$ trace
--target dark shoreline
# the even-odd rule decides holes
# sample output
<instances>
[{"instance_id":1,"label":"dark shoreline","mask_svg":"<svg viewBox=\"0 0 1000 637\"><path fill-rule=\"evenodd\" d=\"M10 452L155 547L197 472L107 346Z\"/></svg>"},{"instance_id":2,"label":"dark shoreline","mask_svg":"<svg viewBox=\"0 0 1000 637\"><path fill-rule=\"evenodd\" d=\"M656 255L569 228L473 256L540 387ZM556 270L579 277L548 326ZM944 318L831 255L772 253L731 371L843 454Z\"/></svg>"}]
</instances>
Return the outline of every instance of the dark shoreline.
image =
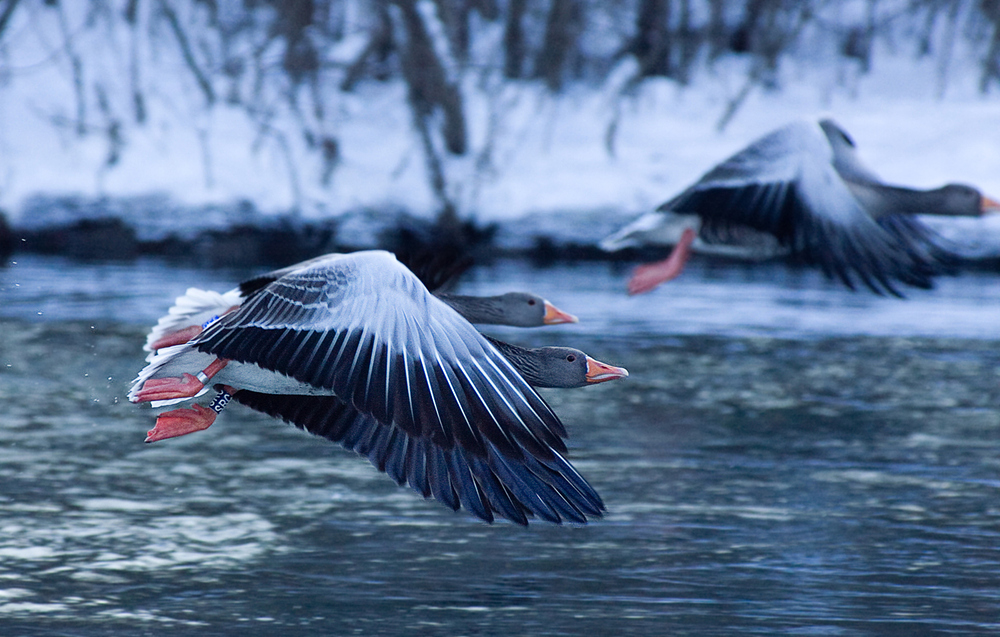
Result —
<instances>
[{"instance_id":1,"label":"dark shoreline","mask_svg":"<svg viewBox=\"0 0 1000 637\"><path fill-rule=\"evenodd\" d=\"M292 213L269 215L260 213L247 202L241 202L223 214L230 220L223 225L196 222L218 212L220 208L141 210L136 223L117 214L123 206L89 202L85 208L78 200L44 199L71 213L58 220L39 221L30 212L21 216L37 222L13 226L0 209L0 267L15 253L54 255L83 261L106 260L124 261L150 256L207 267L280 267L328 253L380 248L396 252L412 250L451 250L470 257L476 263L486 263L498 259L523 259L539 266L579 262L603 262L629 265L664 258L669 251L667 247L628 248L614 253L604 252L596 244L604 232L598 227L593 238L559 237L540 225L533 230L530 218L504 223L481 224L473 220L432 221L401 210L362 210L335 218L305 220ZM141 232L143 217L154 217L185 216L195 221L185 231L165 230ZM1000 272L1000 257L963 258L961 269ZM594 218L577 219L565 213L565 223L586 227ZM732 262L730 258L698 255L694 258ZM808 267L793 259L785 259L790 267ZM175 224L185 229L183 219Z\"/></svg>"},{"instance_id":2,"label":"dark shoreline","mask_svg":"<svg viewBox=\"0 0 1000 637\"><path fill-rule=\"evenodd\" d=\"M355 216L368 215L366 233L343 232L341 227L355 221L338 218L303 220L291 214L268 216L252 213L253 220L222 227L211 227L144 238L131 221L109 214L33 226L11 226L0 211L0 259L16 253L55 255L82 260L127 260L143 257L158 257L212 267L283 266L327 253L379 248L395 251L416 248L458 250L480 263L503 257L527 259L540 265L562 262L587 261L628 263L663 257L668 248L627 249L612 254L602 250L593 242L568 241L548 234L528 232L517 240L520 245L502 245L497 240L498 232L507 227L498 223L480 224L474 221L436 222L397 211L388 211L372 224L370 211L364 211Z\"/></svg>"}]
</instances>

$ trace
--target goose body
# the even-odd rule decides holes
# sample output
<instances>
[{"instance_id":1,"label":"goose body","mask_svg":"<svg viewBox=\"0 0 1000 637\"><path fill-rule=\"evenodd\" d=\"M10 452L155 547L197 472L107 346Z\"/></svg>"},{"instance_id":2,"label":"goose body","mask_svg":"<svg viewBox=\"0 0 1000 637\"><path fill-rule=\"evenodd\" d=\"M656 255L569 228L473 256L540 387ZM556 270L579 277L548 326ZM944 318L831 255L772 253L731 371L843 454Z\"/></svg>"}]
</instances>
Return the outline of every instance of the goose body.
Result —
<instances>
[{"instance_id":1,"label":"goose body","mask_svg":"<svg viewBox=\"0 0 1000 637\"><path fill-rule=\"evenodd\" d=\"M584 521L604 510L600 498L564 458L564 425L502 353L455 310L435 296L388 252L370 251L322 257L289 269L248 294L238 307L214 320L189 341L157 350L134 383L128 399L162 406L202 395L210 383L242 402L366 454L379 469L456 509L461 505L488 521L496 515L525 524L528 514L552 521ZM167 438L207 427L215 417L202 406L162 414L150 436L163 426ZM626 375L624 369L601 378L597 372L592 383Z\"/></svg>"},{"instance_id":2,"label":"goose body","mask_svg":"<svg viewBox=\"0 0 1000 637\"><path fill-rule=\"evenodd\" d=\"M189 288L157 323L148 334L144 349L151 353L148 361L158 349L186 342L202 331L207 324L241 305L246 298L264 286L293 271L308 267L314 263L314 259L256 277L225 293ZM578 322L576 317L559 309L547 300L534 294L519 292L511 292L501 295L481 297L439 293L434 294L451 307L470 323L526 327Z\"/></svg>"},{"instance_id":3,"label":"goose body","mask_svg":"<svg viewBox=\"0 0 1000 637\"><path fill-rule=\"evenodd\" d=\"M1000 209L1000 205L970 186L951 184L932 190L919 190L884 184L858 157L854 143L841 128L829 119L818 122L796 122L770 133L715 167L682 193L603 240L600 247L609 251L644 245L676 245L673 261L641 267L629 287L632 293L644 292L679 274L691 250L755 259L791 254L818 266L853 289L859 282L878 293L899 294L897 282L928 289L934 276L944 270L956 258L914 214L973 216Z\"/></svg>"}]
</instances>

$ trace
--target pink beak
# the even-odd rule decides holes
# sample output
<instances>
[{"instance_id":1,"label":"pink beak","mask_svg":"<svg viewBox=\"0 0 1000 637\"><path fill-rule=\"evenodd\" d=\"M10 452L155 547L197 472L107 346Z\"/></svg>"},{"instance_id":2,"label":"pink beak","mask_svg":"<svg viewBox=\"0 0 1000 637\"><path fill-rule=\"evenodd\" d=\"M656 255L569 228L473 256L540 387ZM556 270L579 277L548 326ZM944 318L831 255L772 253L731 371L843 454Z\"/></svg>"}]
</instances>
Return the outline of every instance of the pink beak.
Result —
<instances>
[{"instance_id":1,"label":"pink beak","mask_svg":"<svg viewBox=\"0 0 1000 637\"><path fill-rule=\"evenodd\" d=\"M543 319L543 323L546 325L550 325L566 323L577 323L578 319L576 316L562 311L547 301L544 302L545 312Z\"/></svg>"},{"instance_id":2,"label":"pink beak","mask_svg":"<svg viewBox=\"0 0 1000 637\"><path fill-rule=\"evenodd\" d=\"M587 368L586 379L589 384L594 384L608 381L620 378L628 377L629 373L625 368L612 366L587 356Z\"/></svg>"},{"instance_id":3,"label":"pink beak","mask_svg":"<svg viewBox=\"0 0 1000 637\"><path fill-rule=\"evenodd\" d=\"M995 214L1000 213L1000 202L982 194L980 208L982 214Z\"/></svg>"}]
</instances>

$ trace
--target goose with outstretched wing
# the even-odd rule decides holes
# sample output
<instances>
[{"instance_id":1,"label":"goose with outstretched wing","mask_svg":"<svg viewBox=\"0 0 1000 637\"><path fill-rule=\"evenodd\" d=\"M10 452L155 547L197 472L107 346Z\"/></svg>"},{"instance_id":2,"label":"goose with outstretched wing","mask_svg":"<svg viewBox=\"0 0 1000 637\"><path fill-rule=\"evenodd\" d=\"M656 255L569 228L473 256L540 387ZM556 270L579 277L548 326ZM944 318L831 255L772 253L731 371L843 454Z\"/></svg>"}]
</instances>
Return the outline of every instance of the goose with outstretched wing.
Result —
<instances>
[{"instance_id":1,"label":"goose with outstretched wing","mask_svg":"<svg viewBox=\"0 0 1000 637\"><path fill-rule=\"evenodd\" d=\"M970 186L952 183L933 190L919 190L885 184L859 160L853 140L830 119L815 122L796 122L770 133L715 167L682 193L603 240L600 247L610 251L645 245L675 245L674 249L665 261L639 266L629 283L629 293L643 293L679 275L692 250L748 258L765 258L789 253L822 269L829 277L836 277L853 290L859 282L875 292L901 296L897 283L923 288L932 287L933 276L949 269L958 259L932 231L915 218L916 214L975 216L1000 210L1000 204Z\"/></svg>"},{"instance_id":2,"label":"goose with outstretched wing","mask_svg":"<svg viewBox=\"0 0 1000 637\"><path fill-rule=\"evenodd\" d=\"M210 383L243 402L368 455L381 470L456 509L461 504L480 517L491 521L495 514L525 524L528 514L556 522L567 520L582 522L604 509L599 497L563 457L565 429L557 417L499 350L453 309L433 295L388 252L372 251L323 257L294 268L250 294L239 307L213 322L188 342L159 350L134 382L129 400L164 406L203 394ZM163 428L157 439L182 435L208 427L225 403L206 408L199 405L162 414L151 435ZM602 382L627 375L625 370L604 365L588 382ZM311 417L293 410L311 410Z\"/></svg>"},{"instance_id":3,"label":"goose with outstretched wing","mask_svg":"<svg viewBox=\"0 0 1000 637\"><path fill-rule=\"evenodd\" d=\"M418 261L416 270L411 269L429 291L454 309L470 323L500 325L519 327L536 327L579 322L575 316L563 311L547 300L535 294L523 292L512 292L490 296L472 296L447 293L439 290L460 273L459 268ZM309 267L316 258L248 279L226 293L190 288L180 296L148 334L144 349L150 353L149 361L158 349L184 343L199 334L207 324L236 309L254 292L291 272ZM323 255L317 260L327 259L330 255Z\"/></svg>"}]
</instances>

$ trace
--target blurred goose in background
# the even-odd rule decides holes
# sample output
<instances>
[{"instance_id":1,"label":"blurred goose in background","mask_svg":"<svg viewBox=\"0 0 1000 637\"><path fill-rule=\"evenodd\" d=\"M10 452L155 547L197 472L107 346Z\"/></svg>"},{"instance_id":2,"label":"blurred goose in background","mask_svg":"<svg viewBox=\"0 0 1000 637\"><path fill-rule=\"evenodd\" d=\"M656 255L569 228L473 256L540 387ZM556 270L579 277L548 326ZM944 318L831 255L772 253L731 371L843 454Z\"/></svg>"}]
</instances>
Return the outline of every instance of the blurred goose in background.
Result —
<instances>
[{"instance_id":1,"label":"blurred goose in background","mask_svg":"<svg viewBox=\"0 0 1000 637\"><path fill-rule=\"evenodd\" d=\"M489 341L447 304L431 294L417 277L387 252L369 251L343 255L328 255L286 270L278 277L247 293L241 305L210 323L188 342L160 349L134 382L128 398L133 402L152 402L154 407L184 401L206 393L209 382L223 389L208 408L198 405L161 414L147 441L159 440L206 429L232 398L366 455L380 470L455 509L463 507L488 522L499 515L524 525L531 514L545 520L582 522L604 511L599 496L563 457L566 428L507 357L524 357L540 385L566 387L603 382L627 376L625 369L603 364L567 347L530 350Z\"/></svg>"},{"instance_id":2,"label":"blurred goose in background","mask_svg":"<svg viewBox=\"0 0 1000 637\"><path fill-rule=\"evenodd\" d=\"M608 251L646 245L675 245L666 260L638 267L628 285L629 294L644 293L679 275L692 250L742 258L761 259L789 253L819 267L831 278L836 277L853 290L858 280L876 293L901 296L895 282L922 288L932 288L932 277L950 268L959 258L941 244L940 238L913 216L917 214L975 216L1000 210L1000 204L968 185L950 184L932 190L919 190L885 184L859 160L852 139L830 119L817 122L797 122L772 132L715 167L682 193L603 240L599 246Z\"/></svg>"}]
</instances>

